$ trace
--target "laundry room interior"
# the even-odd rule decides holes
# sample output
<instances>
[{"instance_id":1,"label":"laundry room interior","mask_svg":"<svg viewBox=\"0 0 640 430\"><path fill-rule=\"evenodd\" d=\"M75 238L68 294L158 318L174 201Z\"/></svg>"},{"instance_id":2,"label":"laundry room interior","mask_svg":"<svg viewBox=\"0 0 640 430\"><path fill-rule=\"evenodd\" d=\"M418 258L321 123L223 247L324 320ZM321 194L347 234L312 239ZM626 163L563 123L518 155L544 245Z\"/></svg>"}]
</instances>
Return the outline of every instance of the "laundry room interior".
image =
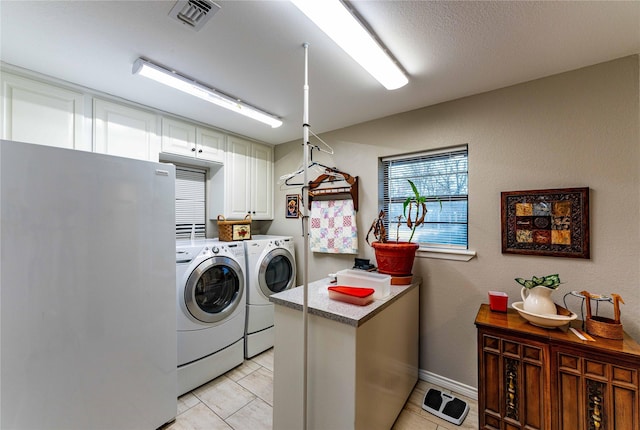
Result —
<instances>
[{"instance_id":1,"label":"laundry room interior","mask_svg":"<svg viewBox=\"0 0 640 430\"><path fill-rule=\"evenodd\" d=\"M0 430L229 429L233 430L592 429L638 430L640 421L640 1L585 1L153 0L106 1L72 0L0 0Z\"/></svg>"}]
</instances>

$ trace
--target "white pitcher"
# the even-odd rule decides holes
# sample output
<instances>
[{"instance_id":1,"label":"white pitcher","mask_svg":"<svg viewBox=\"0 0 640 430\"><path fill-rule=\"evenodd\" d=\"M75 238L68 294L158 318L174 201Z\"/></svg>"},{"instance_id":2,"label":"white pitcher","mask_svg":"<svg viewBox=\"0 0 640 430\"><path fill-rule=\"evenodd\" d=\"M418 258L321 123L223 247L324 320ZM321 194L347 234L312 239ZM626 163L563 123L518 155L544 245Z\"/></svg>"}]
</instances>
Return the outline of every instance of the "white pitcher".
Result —
<instances>
[{"instance_id":1,"label":"white pitcher","mask_svg":"<svg viewBox=\"0 0 640 430\"><path fill-rule=\"evenodd\" d=\"M523 300L523 309L528 312L535 314L542 315L548 314L553 315L557 315L557 310L555 304L551 298L552 289L541 286L537 286L529 289L522 287L521 292L521 296Z\"/></svg>"}]
</instances>

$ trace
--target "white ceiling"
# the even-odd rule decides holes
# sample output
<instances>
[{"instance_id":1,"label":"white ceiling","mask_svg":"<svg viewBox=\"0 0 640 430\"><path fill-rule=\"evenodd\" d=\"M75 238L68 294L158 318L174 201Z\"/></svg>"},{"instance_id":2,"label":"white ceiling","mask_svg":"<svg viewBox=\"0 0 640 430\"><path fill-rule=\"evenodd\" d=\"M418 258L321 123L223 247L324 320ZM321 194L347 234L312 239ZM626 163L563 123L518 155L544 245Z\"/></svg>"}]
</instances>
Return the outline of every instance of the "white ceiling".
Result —
<instances>
[{"instance_id":1,"label":"white ceiling","mask_svg":"<svg viewBox=\"0 0 640 430\"><path fill-rule=\"evenodd\" d=\"M351 3L409 74L409 85L389 92L350 59L287 1L216 1L222 9L197 33L167 16L176 1L13 1L1 0L0 5L1 61L195 120L265 142L276 144L302 138L304 59L303 42L309 42L310 128L318 133L586 66L640 52L640 2L544 1L540 2L416 1L356 1ZM167 66L283 118L284 126L274 129L132 74L132 62L141 56Z\"/></svg>"}]
</instances>

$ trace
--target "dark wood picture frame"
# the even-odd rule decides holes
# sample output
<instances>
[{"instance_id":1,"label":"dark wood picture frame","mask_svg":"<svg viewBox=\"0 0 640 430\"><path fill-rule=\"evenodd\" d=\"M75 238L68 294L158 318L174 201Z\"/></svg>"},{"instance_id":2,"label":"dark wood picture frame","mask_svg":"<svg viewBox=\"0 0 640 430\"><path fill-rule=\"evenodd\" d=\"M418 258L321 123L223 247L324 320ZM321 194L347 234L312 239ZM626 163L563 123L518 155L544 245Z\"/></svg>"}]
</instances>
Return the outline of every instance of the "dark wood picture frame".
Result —
<instances>
[{"instance_id":1,"label":"dark wood picture frame","mask_svg":"<svg viewBox=\"0 0 640 430\"><path fill-rule=\"evenodd\" d=\"M589 228L589 187L575 188L517 191L501 192L502 253L578 258L590 259Z\"/></svg>"},{"instance_id":2,"label":"dark wood picture frame","mask_svg":"<svg viewBox=\"0 0 640 430\"><path fill-rule=\"evenodd\" d=\"M300 195L296 194L290 194L286 195L286 199L285 212L286 218L298 218L300 214L299 209L300 211Z\"/></svg>"}]
</instances>

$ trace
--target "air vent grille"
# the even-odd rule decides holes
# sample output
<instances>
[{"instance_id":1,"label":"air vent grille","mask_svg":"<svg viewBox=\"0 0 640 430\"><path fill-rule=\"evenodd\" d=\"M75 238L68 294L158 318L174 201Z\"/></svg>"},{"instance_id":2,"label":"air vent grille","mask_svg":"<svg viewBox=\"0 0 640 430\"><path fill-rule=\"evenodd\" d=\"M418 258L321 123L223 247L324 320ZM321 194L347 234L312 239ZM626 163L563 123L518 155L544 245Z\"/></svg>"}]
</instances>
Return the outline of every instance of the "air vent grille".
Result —
<instances>
[{"instance_id":1,"label":"air vent grille","mask_svg":"<svg viewBox=\"0 0 640 430\"><path fill-rule=\"evenodd\" d=\"M213 2L205 0L179 0L174 6L169 14L173 18L197 31L220 9L219 5Z\"/></svg>"}]
</instances>

